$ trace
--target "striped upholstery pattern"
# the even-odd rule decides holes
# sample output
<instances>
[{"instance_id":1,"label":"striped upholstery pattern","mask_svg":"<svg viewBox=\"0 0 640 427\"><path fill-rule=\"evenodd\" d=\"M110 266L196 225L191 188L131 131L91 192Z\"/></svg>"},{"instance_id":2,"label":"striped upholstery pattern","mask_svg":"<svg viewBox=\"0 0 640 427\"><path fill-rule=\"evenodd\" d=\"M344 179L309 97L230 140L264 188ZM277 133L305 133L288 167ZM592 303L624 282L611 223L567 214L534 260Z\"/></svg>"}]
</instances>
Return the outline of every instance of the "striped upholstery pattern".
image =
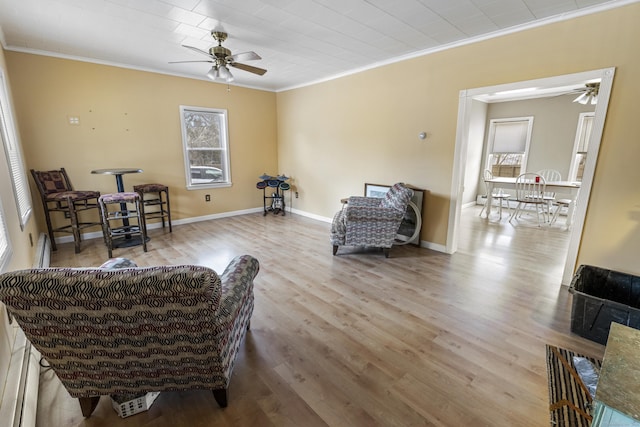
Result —
<instances>
[{"instance_id":1,"label":"striped upholstery pattern","mask_svg":"<svg viewBox=\"0 0 640 427\"><path fill-rule=\"evenodd\" d=\"M331 243L335 246L345 245L352 246L362 246L388 248L392 246L412 195L413 191L400 182L391 187L384 198L378 198L354 196L350 197L345 207L334 215L331 230Z\"/></svg>"},{"instance_id":2,"label":"striped upholstery pattern","mask_svg":"<svg viewBox=\"0 0 640 427\"><path fill-rule=\"evenodd\" d=\"M47 360L73 397L89 397L110 394L127 394L154 391L193 389L227 389L237 352L248 327L254 304L253 281L259 269L258 260L248 255L234 258L220 277L210 268L190 265L111 269L59 268L25 270L6 273L0 276L0 298L15 317L29 339ZM121 265L131 265L125 262L115 262Z\"/></svg>"},{"instance_id":3,"label":"striped upholstery pattern","mask_svg":"<svg viewBox=\"0 0 640 427\"><path fill-rule=\"evenodd\" d=\"M551 345L546 345L547 368L549 393L550 426L577 427L590 427L592 419L591 409L592 405L592 399L586 387L580 378L573 363L573 356L585 357L571 351ZM587 358L598 370L602 367L602 360Z\"/></svg>"}]
</instances>

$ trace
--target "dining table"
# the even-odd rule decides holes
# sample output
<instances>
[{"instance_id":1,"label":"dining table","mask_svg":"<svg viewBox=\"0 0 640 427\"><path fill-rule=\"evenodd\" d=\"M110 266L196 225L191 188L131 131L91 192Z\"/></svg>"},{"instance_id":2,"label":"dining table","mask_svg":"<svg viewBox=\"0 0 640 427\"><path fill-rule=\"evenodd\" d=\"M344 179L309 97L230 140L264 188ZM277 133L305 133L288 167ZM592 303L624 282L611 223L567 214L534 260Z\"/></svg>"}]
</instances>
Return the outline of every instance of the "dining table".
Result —
<instances>
[{"instance_id":1,"label":"dining table","mask_svg":"<svg viewBox=\"0 0 640 427\"><path fill-rule=\"evenodd\" d=\"M561 194L571 201L568 207L567 214L567 219L566 223L567 227L571 226L574 211L581 184L580 182L572 181L550 181L545 183L545 192L554 192L557 194ZM490 216L492 205L492 194L496 188L516 190L516 177L495 177L485 181L487 185L486 217Z\"/></svg>"}]
</instances>

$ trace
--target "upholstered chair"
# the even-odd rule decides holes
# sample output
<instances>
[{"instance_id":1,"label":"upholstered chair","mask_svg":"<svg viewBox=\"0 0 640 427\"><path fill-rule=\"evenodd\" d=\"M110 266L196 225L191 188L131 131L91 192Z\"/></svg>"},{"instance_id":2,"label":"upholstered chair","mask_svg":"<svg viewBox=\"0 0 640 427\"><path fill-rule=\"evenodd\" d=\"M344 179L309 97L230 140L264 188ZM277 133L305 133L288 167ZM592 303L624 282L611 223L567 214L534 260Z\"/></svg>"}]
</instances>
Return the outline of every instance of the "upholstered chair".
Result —
<instances>
[{"instance_id":1,"label":"upholstered chair","mask_svg":"<svg viewBox=\"0 0 640 427\"><path fill-rule=\"evenodd\" d=\"M249 327L254 304L253 281L259 269L258 260L248 255L242 255L232 260L220 277L210 268L191 265L148 267L133 267L129 264L116 263L118 268L52 268L15 271L0 275L0 297L34 346L53 369L72 397L78 398L84 416L89 417L97 405L100 396L118 394L127 395L158 391L209 389L221 407L227 406L227 393L234 364L242 341Z\"/></svg>"},{"instance_id":2,"label":"upholstered chair","mask_svg":"<svg viewBox=\"0 0 640 427\"><path fill-rule=\"evenodd\" d=\"M389 190L383 198L351 196L341 210L335 214L332 223L330 240L333 246L333 255L336 255L340 246L357 246L382 248L386 257L388 257L409 203L413 194L412 190L408 188L402 183L396 183Z\"/></svg>"}]
</instances>

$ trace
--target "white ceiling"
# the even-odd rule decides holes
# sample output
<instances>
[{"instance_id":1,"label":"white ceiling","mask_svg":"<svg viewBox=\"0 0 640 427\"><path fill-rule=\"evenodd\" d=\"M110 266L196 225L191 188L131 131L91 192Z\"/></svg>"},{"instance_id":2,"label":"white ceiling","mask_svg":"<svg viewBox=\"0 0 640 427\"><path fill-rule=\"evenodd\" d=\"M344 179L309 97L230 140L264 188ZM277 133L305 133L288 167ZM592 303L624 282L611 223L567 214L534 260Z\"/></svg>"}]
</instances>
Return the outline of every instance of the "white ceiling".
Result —
<instances>
[{"instance_id":1,"label":"white ceiling","mask_svg":"<svg viewBox=\"0 0 640 427\"><path fill-rule=\"evenodd\" d=\"M209 32L213 29L226 31L230 36L223 45L235 53L254 50L263 59L246 63L269 70L264 76L258 76L233 68L234 84L276 91L299 86L483 38L635 2L640 0L295 0L0 0L0 39L5 49L56 56L202 79L212 65L206 63L168 64L169 61L202 60L207 58L181 46L185 44L205 50L215 44Z\"/></svg>"}]
</instances>

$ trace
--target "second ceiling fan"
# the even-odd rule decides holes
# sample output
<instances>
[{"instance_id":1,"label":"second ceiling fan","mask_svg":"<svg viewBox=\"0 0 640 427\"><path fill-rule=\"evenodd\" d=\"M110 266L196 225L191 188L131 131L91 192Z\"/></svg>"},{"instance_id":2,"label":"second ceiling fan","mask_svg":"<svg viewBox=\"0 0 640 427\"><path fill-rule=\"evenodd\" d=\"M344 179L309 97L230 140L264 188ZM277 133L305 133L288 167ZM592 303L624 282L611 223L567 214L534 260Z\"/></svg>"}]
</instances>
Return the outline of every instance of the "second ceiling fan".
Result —
<instances>
[{"instance_id":1,"label":"second ceiling fan","mask_svg":"<svg viewBox=\"0 0 640 427\"><path fill-rule=\"evenodd\" d=\"M211 35L219 44L210 48L208 52L192 46L184 45L182 46L211 58L207 60L193 61L173 61L169 63L207 62L214 64L206 76L215 81L231 82L235 79L229 70L229 66L259 75L265 74L267 70L238 62L237 61L261 60L261 57L253 51L244 52L233 55L230 50L221 45L228 37L227 33L219 31L212 30Z\"/></svg>"}]
</instances>

